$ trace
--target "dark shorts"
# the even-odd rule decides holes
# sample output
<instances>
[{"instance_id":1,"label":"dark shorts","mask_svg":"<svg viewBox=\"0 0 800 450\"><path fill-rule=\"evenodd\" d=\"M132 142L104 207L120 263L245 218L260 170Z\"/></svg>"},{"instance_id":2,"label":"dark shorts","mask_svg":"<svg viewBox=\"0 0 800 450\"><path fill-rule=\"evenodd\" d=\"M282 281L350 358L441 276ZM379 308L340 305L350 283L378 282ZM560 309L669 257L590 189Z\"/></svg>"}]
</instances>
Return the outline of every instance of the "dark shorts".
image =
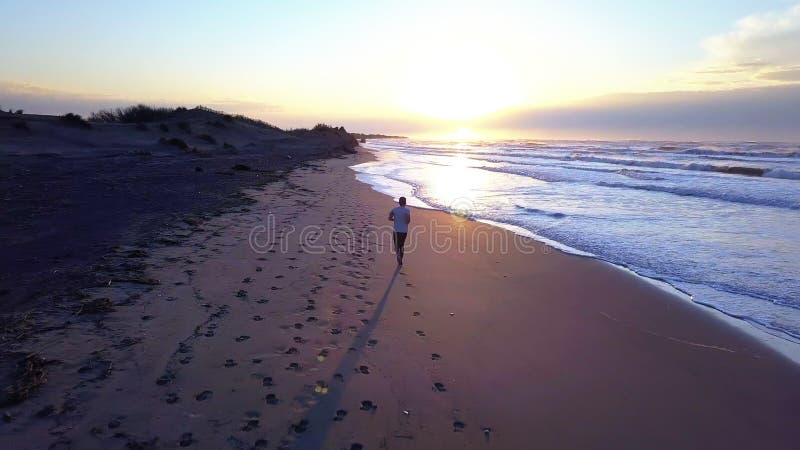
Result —
<instances>
[{"instance_id":1,"label":"dark shorts","mask_svg":"<svg viewBox=\"0 0 800 450\"><path fill-rule=\"evenodd\" d=\"M395 251L402 254L404 245L408 233L402 232L393 232L393 240Z\"/></svg>"}]
</instances>

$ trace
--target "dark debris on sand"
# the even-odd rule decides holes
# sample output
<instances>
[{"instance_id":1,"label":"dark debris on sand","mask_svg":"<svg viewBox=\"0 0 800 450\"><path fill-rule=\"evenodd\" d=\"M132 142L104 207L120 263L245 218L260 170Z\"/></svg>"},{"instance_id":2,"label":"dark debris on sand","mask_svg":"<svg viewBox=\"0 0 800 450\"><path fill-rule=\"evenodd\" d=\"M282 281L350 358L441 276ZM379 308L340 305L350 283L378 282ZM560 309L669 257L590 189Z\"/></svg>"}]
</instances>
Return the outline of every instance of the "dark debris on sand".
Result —
<instances>
[{"instance_id":1,"label":"dark debris on sand","mask_svg":"<svg viewBox=\"0 0 800 450\"><path fill-rule=\"evenodd\" d=\"M33 353L18 356L16 364L16 370L12 384L5 387L0 395L0 407L12 406L21 402L28 398L42 385L47 381L47 372L46 367L48 363L40 355ZM4 355L5 359L12 355Z\"/></svg>"}]
</instances>

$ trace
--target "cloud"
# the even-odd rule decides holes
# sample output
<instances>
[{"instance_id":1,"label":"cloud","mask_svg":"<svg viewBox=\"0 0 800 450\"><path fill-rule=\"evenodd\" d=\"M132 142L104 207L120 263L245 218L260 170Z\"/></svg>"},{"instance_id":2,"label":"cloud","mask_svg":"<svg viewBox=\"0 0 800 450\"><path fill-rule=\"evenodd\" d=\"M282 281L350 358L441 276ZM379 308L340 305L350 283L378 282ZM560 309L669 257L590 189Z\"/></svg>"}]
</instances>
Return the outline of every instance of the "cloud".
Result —
<instances>
[{"instance_id":1,"label":"cloud","mask_svg":"<svg viewBox=\"0 0 800 450\"><path fill-rule=\"evenodd\" d=\"M781 81L785 81L800 82L800 69L789 69L785 70L782 70L766 72L759 74L759 78L768 80Z\"/></svg>"},{"instance_id":2,"label":"cloud","mask_svg":"<svg viewBox=\"0 0 800 450\"><path fill-rule=\"evenodd\" d=\"M48 114L62 114L68 112L73 112L85 115L92 111L99 109L125 105L130 103L108 96L79 93L73 93L50 89L25 83L19 83L4 81L0 81L0 105L4 108L22 109L29 113Z\"/></svg>"},{"instance_id":3,"label":"cloud","mask_svg":"<svg viewBox=\"0 0 800 450\"><path fill-rule=\"evenodd\" d=\"M135 100L106 95L62 91L25 83L20 83L5 81L0 81L0 105L5 109L22 109L30 113L58 115L70 112L86 115L98 110L127 106L138 103L145 103L157 106L195 106L195 102L167 101L149 101ZM259 118L281 113L285 110L281 106L263 102L229 99L202 101L204 106L227 112L247 115Z\"/></svg>"},{"instance_id":4,"label":"cloud","mask_svg":"<svg viewBox=\"0 0 800 450\"><path fill-rule=\"evenodd\" d=\"M800 62L800 4L793 6L782 12L772 12L748 16L738 21L734 29L727 33L710 38L703 45L714 59L733 65L753 65L758 66L768 64L773 66L794 65Z\"/></svg>"},{"instance_id":5,"label":"cloud","mask_svg":"<svg viewBox=\"0 0 800 450\"><path fill-rule=\"evenodd\" d=\"M786 82L800 81L790 73L784 73L796 68L800 63L800 3L783 10L751 15L736 22L732 30L706 39L702 44L707 54L706 61L683 80L693 84L723 84L729 87L761 86Z\"/></svg>"},{"instance_id":6,"label":"cloud","mask_svg":"<svg viewBox=\"0 0 800 450\"><path fill-rule=\"evenodd\" d=\"M497 115L484 121L481 126L510 130L528 130L548 137L561 138L698 140L755 140L800 142L800 85L782 85L765 87L710 91L621 94L600 97L575 105L555 108L512 111Z\"/></svg>"}]
</instances>

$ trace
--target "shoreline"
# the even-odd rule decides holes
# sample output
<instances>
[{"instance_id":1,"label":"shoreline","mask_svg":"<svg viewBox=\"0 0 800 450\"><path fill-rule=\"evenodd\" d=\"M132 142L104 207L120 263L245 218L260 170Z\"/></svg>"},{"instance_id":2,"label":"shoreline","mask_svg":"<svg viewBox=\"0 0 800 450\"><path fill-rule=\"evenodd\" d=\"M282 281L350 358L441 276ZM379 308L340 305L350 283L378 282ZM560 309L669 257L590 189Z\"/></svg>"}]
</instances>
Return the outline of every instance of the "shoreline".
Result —
<instances>
[{"instance_id":1,"label":"shoreline","mask_svg":"<svg viewBox=\"0 0 800 450\"><path fill-rule=\"evenodd\" d=\"M800 341L794 336L783 330L769 327L758 322L731 314L709 303L705 303L694 300L694 295L660 278L646 275L638 272L625 264L612 262L597 255L580 250L529 231L519 226L487 219L469 218L472 220L507 230L519 235L533 239L551 247L555 250L573 256L588 258L606 263L615 268L634 275L675 296L677 300L691 303L712 316L738 328L744 333L757 339L796 364L800 366ZM421 208L451 214L447 211L428 204L411 194L410 200L415 208ZM357 178L358 181L371 187L374 191L391 198L391 194L383 191L369 182ZM372 160L378 159L373 154L379 150L361 146L360 149L365 150L372 156ZM394 182L404 184L413 187L401 181L390 180ZM354 169L355 174L363 173Z\"/></svg>"},{"instance_id":2,"label":"shoreline","mask_svg":"<svg viewBox=\"0 0 800 450\"><path fill-rule=\"evenodd\" d=\"M406 265L397 270L387 242L371 231L384 228L391 201L354 177L350 165L369 156L359 154L317 161L247 194L255 202L197 224L179 246L149 248L146 274L160 283L146 287L121 283L94 289L90 296L110 299L114 311L76 316L70 326L36 337L25 350L40 349L50 378L26 402L2 410L10 419L0 426L0 439L15 448L42 448L55 443L83 448L117 448L131 446L218 448L358 448L529 448L728 448L732 446L790 448L795 444L800 369L768 347L640 279L599 260L579 259L534 242L530 255L511 245L505 254L467 245L445 252L423 244L406 253ZM411 224L452 227L441 236L454 241L483 231L515 243L515 233L436 211L414 209ZM342 246L336 236L352 239L352 246ZM258 232L274 223L276 234ZM188 232L170 229L164 237ZM422 233L417 244L434 235Z\"/></svg>"},{"instance_id":3,"label":"shoreline","mask_svg":"<svg viewBox=\"0 0 800 450\"><path fill-rule=\"evenodd\" d=\"M800 343L793 341L794 337L781 330L777 330L764 326L757 322L734 316L712 305L695 301L691 293L684 291L664 280L644 275L627 266L608 261L596 255L587 253L573 248L574 252L565 250L561 247L572 249L565 245L540 236L515 226L493 221L479 219L478 221L502 228L522 235L529 234L530 238L551 246L557 251L573 256L587 258L603 262L620 271L638 277L671 295L675 297L676 301L686 302L696 306L698 310L739 329L744 333L760 341L791 361L800 367ZM517 232L512 228L518 228L526 233ZM437 211L446 212L434 208L430 208ZM553 246L553 242L559 246Z\"/></svg>"}]
</instances>

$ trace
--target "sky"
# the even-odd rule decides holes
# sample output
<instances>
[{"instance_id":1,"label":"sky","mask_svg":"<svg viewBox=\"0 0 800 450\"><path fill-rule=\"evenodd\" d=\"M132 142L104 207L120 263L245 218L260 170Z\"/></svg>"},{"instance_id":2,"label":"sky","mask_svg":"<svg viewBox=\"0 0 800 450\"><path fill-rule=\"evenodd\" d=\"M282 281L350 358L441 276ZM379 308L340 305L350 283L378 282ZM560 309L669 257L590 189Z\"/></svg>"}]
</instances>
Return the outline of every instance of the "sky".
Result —
<instances>
[{"instance_id":1,"label":"sky","mask_svg":"<svg viewBox=\"0 0 800 450\"><path fill-rule=\"evenodd\" d=\"M481 137L636 139L799 140L800 91L800 3L782 0L740 1L495 1L491 2L375 1L169 1L102 1L40 2L0 0L0 107L47 114L82 113L136 103L160 105L201 105L256 117L283 127L308 126L320 122L342 125L353 131L446 137L457 130Z\"/></svg>"}]
</instances>

